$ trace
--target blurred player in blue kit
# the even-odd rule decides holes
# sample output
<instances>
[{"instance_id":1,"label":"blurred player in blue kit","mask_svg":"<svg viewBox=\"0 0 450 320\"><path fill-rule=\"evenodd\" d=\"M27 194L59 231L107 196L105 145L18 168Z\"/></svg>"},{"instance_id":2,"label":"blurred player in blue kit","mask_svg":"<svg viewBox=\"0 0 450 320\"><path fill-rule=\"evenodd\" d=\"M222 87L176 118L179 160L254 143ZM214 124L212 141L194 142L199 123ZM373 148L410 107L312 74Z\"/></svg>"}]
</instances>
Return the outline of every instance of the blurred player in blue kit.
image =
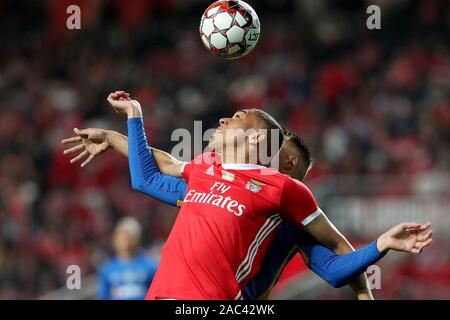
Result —
<instances>
[{"instance_id":1,"label":"blurred player in blue kit","mask_svg":"<svg viewBox=\"0 0 450 320\"><path fill-rule=\"evenodd\" d=\"M116 256L102 265L98 272L97 299L106 300L140 300L144 299L147 290L156 272L157 267L157 263L140 251L141 227L139 223L136 219L129 217L124 217L118 222L113 235L113 245Z\"/></svg>"}]
</instances>

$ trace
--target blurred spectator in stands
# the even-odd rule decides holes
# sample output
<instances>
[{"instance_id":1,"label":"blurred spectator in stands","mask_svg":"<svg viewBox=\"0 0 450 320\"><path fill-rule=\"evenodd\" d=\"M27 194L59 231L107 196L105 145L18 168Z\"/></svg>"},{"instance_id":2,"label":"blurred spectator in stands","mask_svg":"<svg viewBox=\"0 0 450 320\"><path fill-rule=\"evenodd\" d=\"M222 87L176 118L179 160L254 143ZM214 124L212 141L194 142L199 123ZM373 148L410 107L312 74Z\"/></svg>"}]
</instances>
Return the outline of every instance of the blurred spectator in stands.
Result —
<instances>
[{"instance_id":1,"label":"blurred spectator in stands","mask_svg":"<svg viewBox=\"0 0 450 320\"><path fill-rule=\"evenodd\" d=\"M141 227L139 223L136 219L129 217L124 217L118 223L115 229L113 237L113 246L117 255L100 267L98 275L97 299L108 300L140 300L144 299L157 268L157 264L147 255L140 252Z\"/></svg>"}]
</instances>

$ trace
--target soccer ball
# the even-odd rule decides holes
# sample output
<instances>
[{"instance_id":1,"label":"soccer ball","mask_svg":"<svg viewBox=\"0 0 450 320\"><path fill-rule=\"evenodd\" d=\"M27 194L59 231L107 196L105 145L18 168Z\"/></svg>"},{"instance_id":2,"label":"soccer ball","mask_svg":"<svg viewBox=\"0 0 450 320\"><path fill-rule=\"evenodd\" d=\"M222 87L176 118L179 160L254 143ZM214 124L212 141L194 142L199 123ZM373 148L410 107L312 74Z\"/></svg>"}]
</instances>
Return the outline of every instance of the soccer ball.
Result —
<instances>
[{"instance_id":1,"label":"soccer ball","mask_svg":"<svg viewBox=\"0 0 450 320\"><path fill-rule=\"evenodd\" d=\"M202 16L199 30L201 39L206 49L214 55L227 59L235 59L246 55L253 50L258 41L260 33L260 24L259 19L254 9L242 0L219 0L208 7Z\"/></svg>"}]
</instances>

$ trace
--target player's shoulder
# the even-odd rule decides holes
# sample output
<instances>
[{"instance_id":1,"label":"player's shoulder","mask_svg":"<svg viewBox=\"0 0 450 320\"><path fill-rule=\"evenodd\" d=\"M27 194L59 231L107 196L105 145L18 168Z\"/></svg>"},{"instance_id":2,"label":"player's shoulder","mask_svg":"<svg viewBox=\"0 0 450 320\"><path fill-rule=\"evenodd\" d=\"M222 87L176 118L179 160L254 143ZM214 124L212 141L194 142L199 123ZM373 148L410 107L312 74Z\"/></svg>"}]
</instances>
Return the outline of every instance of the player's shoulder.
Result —
<instances>
[{"instance_id":1,"label":"player's shoulder","mask_svg":"<svg viewBox=\"0 0 450 320\"><path fill-rule=\"evenodd\" d=\"M303 182L291 177L291 176L279 172L273 175L272 179L277 185L281 190L282 195L298 196L307 195L311 195L312 193L308 186L306 186Z\"/></svg>"},{"instance_id":2,"label":"player's shoulder","mask_svg":"<svg viewBox=\"0 0 450 320\"><path fill-rule=\"evenodd\" d=\"M312 192L311 191L307 185L301 181L286 175L285 176L283 188L286 191L291 192L306 193L310 194Z\"/></svg>"}]
</instances>

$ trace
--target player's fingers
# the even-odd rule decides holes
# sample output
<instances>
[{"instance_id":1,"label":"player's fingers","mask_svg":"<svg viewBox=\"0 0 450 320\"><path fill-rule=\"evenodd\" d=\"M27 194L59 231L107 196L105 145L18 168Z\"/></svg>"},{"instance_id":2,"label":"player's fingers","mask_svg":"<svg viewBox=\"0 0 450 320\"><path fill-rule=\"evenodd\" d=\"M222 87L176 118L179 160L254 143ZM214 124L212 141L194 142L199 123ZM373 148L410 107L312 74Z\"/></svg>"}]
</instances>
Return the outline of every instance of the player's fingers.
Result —
<instances>
[{"instance_id":1,"label":"player's fingers","mask_svg":"<svg viewBox=\"0 0 450 320\"><path fill-rule=\"evenodd\" d=\"M67 154L72 153L77 151L81 151L84 147L84 146L82 143L74 147L67 149L66 148L63 152L63 154Z\"/></svg>"},{"instance_id":2,"label":"player's fingers","mask_svg":"<svg viewBox=\"0 0 450 320\"><path fill-rule=\"evenodd\" d=\"M119 95L116 93L109 93L111 94L107 97L107 101L112 104L112 103L118 99Z\"/></svg>"},{"instance_id":3,"label":"player's fingers","mask_svg":"<svg viewBox=\"0 0 450 320\"><path fill-rule=\"evenodd\" d=\"M429 239L428 241L421 243L418 244L416 243L413 248L412 248L410 252L416 254L420 254L423 250L423 249L427 247L432 243L432 239Z\"/></svg>"},{"instance_id":4,"label":"player's fingers","mask_svg":"<svg viewBox=\"0 0 450 320\"><path fill-rule=\"evenodd\" d=\"M116 91L112 94L112 98L115 99L117 99L123 96L127 96L127 93L126 93L122 90L118 91Z\"/></svg>"},{"instance_id":5,"label":"player's fingers","mask_svg":"<svg viewBox=\"0 0 450 320\"><path fill-rule=\"evenodd\" d=\"M114 97L108 98L108 101L113 108L115 109L119 109L120 111L121 107L124 108L122 107L124 106L117 102L121 101L120 96L112 96Z\"/></svg>"},{"instance_id":6,"label":"player's fingers","mask_svg":"<svg viewBox=\"0 0 450 320\"><path fill-rule=\"evenodd\" d=\"M74 162L78 161L84 157L89 153L87 152L89 151L85 150L76 157L70 160L70 163L74 163Z\"/></svg>"},{"instance_id":7,"label":"player's fingers","mask_svg":"<svg viewBox=\"0 0 450 320\"><path fill-rule=\"evenodd\" d=\"M407 223L402 223L401 225L402 229L406 230L411 229L416 229L421 226L420 225L420 224L412 222L405 222Z\"/></svg>"},{"instance_id":8,"label":"player's fingers","mask_svg":"<svg viewBox=\"0 0 450 320\"><path fill-rule=\"evenodd\" d=\"M76 136L76 137L67 138L62 140L61 143L63 144L67 144L81 141L81 137L80 136Z\"/></svg>"},{"instance_id":9,"label":"player's fingers","mask_svg":"<svg viewBox=\"0 0 450 320\"><path fill-rule=\"evenodd\" d=\"M85 129L82 129L74 128L74 132L78 135L82 137L87 138L89 134L90 130L89 128Z\"/></svg>"},{"instance_id":10,"label":"player's fingers","mask_svg":"<svg viewBox=\"0 0 450 320\"><path fill-rule=\"evenodd\" d=\"M426 222L428 223L423 224L418 227L418 230L423 231L427 229L431 226L431 222Z\"/></svg>"},{"instance_id":11,"label":"player's fingers","mask_svg":"<svg viewBox=\"0 0 450 320\"><path fill-rule=\"evenodd\" d=\"M91 161L95 156L94 154L90 154L88 158L81 164L81 168L82 167L86 166L90 161L91 163Z\"/></svg>"},{"instance_id":12,"label":"player's fingers","mask_svg":"<svg viewBox=\"0 0 450 320\"><path fill-rule=\"evenodd\" d=\"M410 228L408 228L405 230L412 234L419 234L423 232L431 226L431 223L427 223L425 224Z\"/></svg>"},{"instance_id":13,"label":"player's fingers","mask_svg":"<svg viewBox=\"0 0 450 320\"><path fill-rule=\"evenodd\" d=\"M116 96L118 100L128 101L132 100L130 98L130 94L128 92L120 91L121 92L117 92Z\"/></svg>"},{"instance_id":14,"label":"player's fingers","mask_svg":"<svg viewBox=\"0 0 450 320\"><path fill-rule=\"evenodd\" d=\"M421 247L422 249L428 247L433 241L433 239L429 238L431 239L429 239L426 241L421 243Z\"/></svg>"},{"instance_id":15,"label":"player's fingers","mask_svg":"<svg viewBox=\"0 0 450 320\"><path fill-rule=\"evenodd\" d=\"M418 236L417 241L421 242L426 241L432 237L432 230L430 230L424 235L420 235Z\"/></svg>"}]
</instances>

